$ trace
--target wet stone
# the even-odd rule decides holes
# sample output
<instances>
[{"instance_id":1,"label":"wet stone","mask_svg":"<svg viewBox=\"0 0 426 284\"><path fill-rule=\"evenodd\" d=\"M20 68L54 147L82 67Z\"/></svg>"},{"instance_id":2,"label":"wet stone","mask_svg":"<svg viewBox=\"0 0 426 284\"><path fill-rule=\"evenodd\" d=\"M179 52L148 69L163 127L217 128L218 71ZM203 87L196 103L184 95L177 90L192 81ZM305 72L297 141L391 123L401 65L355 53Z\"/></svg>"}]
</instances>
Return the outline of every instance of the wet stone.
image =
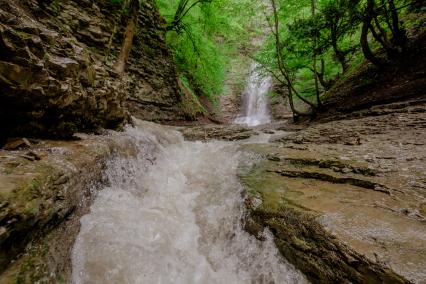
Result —
<instances>
[{"instance_id":1,"label":"wet stone","mask_svg":"<svg viewBox=\"0 0 426 284\"><path fill-rule=\"evenodd\" d=\"M14 139L9 139L8 141L3 147L4 150L15 150L20 148L31 147L32 145L28 139L24 138L16 138Z\"/></svg>"},{"instance_id":2,"label":"wet stone","mask_svg":"<svg viewBox=\"0 0 426 284\"><path fill-rule=\"evenodd\" d=\"M241 146L241 150L265 159L255 163L251 169L243 168L239 175L248 195L261 196L262 204L254 209L247 205L251 212L250 228L267 227L271 229L281 253L309 277L313 283L425 283L426 247L425 207L426 193L423 186L426 176L426 150L415 141L426 141L426 132L419 130L426 121L425 113L403 112L399 109L398 118L389 110L377 116L318 123L267 144L250 144Z\"/></svg>"}]
</instances>

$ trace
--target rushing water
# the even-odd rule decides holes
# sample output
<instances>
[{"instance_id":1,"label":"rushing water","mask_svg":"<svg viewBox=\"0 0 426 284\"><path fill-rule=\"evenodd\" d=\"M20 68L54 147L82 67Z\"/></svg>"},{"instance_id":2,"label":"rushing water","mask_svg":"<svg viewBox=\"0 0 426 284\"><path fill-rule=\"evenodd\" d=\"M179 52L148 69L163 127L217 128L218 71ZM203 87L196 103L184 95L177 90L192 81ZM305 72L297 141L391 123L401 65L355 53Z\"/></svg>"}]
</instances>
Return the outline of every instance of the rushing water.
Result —
<instances>
[{"instance_id":1,"label":"rushing water","mask_svg":"<svg viewBox=\"0 0 426 284\"><path fill-rule=\"evenodd\" d=\"M126 133L138 144L139 153L136 159L112 159L106 174L110 184L100 190L89 214L81 218L81 230L76 240L72 257L74 283L230 283L305 283L304 277L290 265L281 259L270 235L265 233L266 241L260 242L243 230L244 208L241 186L236 175L238 163L242 158L237 145L230 142L184 142L179 132L153 124L139 122L139 127L127 129Z\"/></svg>"},{"instance_id":2,"label":"rushing water","mask_svg":"<svg viewBox=\"0 0 426 284\"><path fill-rule=\"evenodd\" d=\"M267 93L269 92L272 85L272 79L270 76L266 76L259 71L259 67L257 64L253 64L248 80L246 89L243 94L243 115L235 119L235 123L240 124L245 124L249 126L255 126L269 123L271 120L268 107L267 97Z\"/></svg>"}]
</instances>

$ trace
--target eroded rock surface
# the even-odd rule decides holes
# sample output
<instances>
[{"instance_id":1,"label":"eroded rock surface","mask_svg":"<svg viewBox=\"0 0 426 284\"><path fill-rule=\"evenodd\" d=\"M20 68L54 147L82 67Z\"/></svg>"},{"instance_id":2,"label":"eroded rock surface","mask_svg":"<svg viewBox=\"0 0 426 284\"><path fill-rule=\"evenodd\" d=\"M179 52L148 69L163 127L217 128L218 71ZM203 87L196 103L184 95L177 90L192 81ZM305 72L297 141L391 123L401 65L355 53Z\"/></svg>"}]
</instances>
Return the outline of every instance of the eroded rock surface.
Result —
<instances>
[{"instance_id":1,"label":"eroded rock surface","mask_svg":"<svg viewBox=\"0 0 426 284\"><path fill-rule=\"evenodd\" d=\"M250 169L242 170L241 178L249 193L248 205L251 209L252 220L247 223L248 230L256 234L266 226L274 233L279 250L315 283L345 282L360 283L426 283L426 185L426 105L423 101L412 103L375 107L375 113L366 112L358 119L346 119L318 124L276 139L275 143L245 145L241 148L262 158ZM251 200L262 199L262 205L252 206Z\"/></svg>"},{"instance_id":2,"label":"eroded rock surface","mask_svg":"<svg viewBox=\"0 0 426 284\"><path fill-rule=\"evenodd\" d=\"M198 140L207 141L212 139L230 141L243 140L257 134L253 129L242 126L236 125L206 125L202 126L198 126L182 128L180 130L185 138L186 140L193 141Z\"/></svg>"},{"instance_id":3,"label":"eroded rock surface","mask_svg":"<svg viewBox=\"0 0 426 284\"><path fill-rule=\"evenodd\" d=\"M97 183L103 182L103 174L108 160L115 155L131 158L135 156L137 151L135 144L131 142L130 138L118 133L111 136L97 136L79 135L80 140L64 142L60 141L32 140L31 147L26 146L12 151L0 150L0 283L32 283L39 281L50 283L60 282L62 277L69 278L62 273L70 273L69 261L70 253L76 235L79 229L79 216L87 211L94 194L93 189ZM38 159L30 159L34 156Z\"/></svg>"},{"instance_id":4,"label":"eroded rock surface","mask_svg":"<svg viewBox=\"0 0 426 284\"><path fill-rule=\"evenodd\" d=\"M138 30L124 76L119 78L114 73L111 67L121 47L126 20L121 11L121 6L110 1L102 0L91 1L83 0L51 1L19 0L0 0L0 140L10 137L21 136L28 137L41 136L58 138L69 137L76 132L95 132L102 128L118 128L129 119L128 109L137 117L148 120L163 121L186 119L187 115L181 109L181 94L172 60L161 31L164 21L159 14L153 1L143 1L140 11Z\"/></svg>"}]
</instances>

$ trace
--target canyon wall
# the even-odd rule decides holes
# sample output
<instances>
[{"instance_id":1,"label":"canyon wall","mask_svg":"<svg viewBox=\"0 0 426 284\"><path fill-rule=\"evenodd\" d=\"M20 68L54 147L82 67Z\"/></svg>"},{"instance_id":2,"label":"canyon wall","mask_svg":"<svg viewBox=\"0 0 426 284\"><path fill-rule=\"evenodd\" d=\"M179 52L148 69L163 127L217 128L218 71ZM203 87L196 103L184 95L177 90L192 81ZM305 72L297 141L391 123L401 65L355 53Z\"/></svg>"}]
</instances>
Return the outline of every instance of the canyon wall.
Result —
<instances>
[{"instance_id":1,"label":"canyon wall","mask_svg":"<svg viewBox=\"0 0 426 284\"><path fill-rule=\"evenodd\" d=\"M141 7L138 22L138 27L124 76L120 77L113 72L112 66L120 50L126 25L126 15L120 5L108 0L66 0L62 1L40 0L0 0L0 141L14 136L37 137L70 138L75 132L98 132L103 128L118 129L129 120L130 114L142 119L157 121L171 121L185 119L185 114L180 111L181 93L171 55L166 45L162 28L165 21L159 14L153 1L144 1Z\"/></svg>"}]
</instances>

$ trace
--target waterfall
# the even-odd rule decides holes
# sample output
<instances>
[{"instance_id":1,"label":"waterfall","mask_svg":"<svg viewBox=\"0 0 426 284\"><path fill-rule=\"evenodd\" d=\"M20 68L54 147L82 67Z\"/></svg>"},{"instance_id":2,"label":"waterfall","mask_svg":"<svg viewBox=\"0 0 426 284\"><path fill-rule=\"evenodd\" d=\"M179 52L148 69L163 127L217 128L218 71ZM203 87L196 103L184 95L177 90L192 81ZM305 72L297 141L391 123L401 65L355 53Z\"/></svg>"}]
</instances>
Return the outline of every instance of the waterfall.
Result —
<instances>
[{"instance_id":1,"label":"waterfall","mask_svg":"<svg viewBox=\"0 0 426 284\"><path fill-rule=\"evenodd\" d=\"M306 283L305 278L292 266L281 258L270 233L265 232L265 241L258 240L243 230L243 220L246 213L242 195L243 190L237 177L237 168L240 160L244 158L236 143L214 141L206 143L184 141L180 134L172 129L147 122L138 122L139 126L135 128L128 128L123 135L129 135L139 147L139 155L135 158L112 158L106 173L108 184L101 187L89 213L81 218L81 229L74 246L72 255L73 273L72 283L160 283L164 284L215 283Z\"/></svg>"},{"instance_id":2,"label":"waterfall","mask_svg":"<svg viewBox=\"0 0 426 284\"><path fill-rule=\"evenodd\" d=\"M251 71L249 75L246 89L243 94L243 115L235 119L235 123L240 124L245 124L249 126L255 126L269 123L271 120L268 107L267 95L272 85L272 78L260 73L258 64L254 63L251 68Z\"/></svg>"}]
</instances>

